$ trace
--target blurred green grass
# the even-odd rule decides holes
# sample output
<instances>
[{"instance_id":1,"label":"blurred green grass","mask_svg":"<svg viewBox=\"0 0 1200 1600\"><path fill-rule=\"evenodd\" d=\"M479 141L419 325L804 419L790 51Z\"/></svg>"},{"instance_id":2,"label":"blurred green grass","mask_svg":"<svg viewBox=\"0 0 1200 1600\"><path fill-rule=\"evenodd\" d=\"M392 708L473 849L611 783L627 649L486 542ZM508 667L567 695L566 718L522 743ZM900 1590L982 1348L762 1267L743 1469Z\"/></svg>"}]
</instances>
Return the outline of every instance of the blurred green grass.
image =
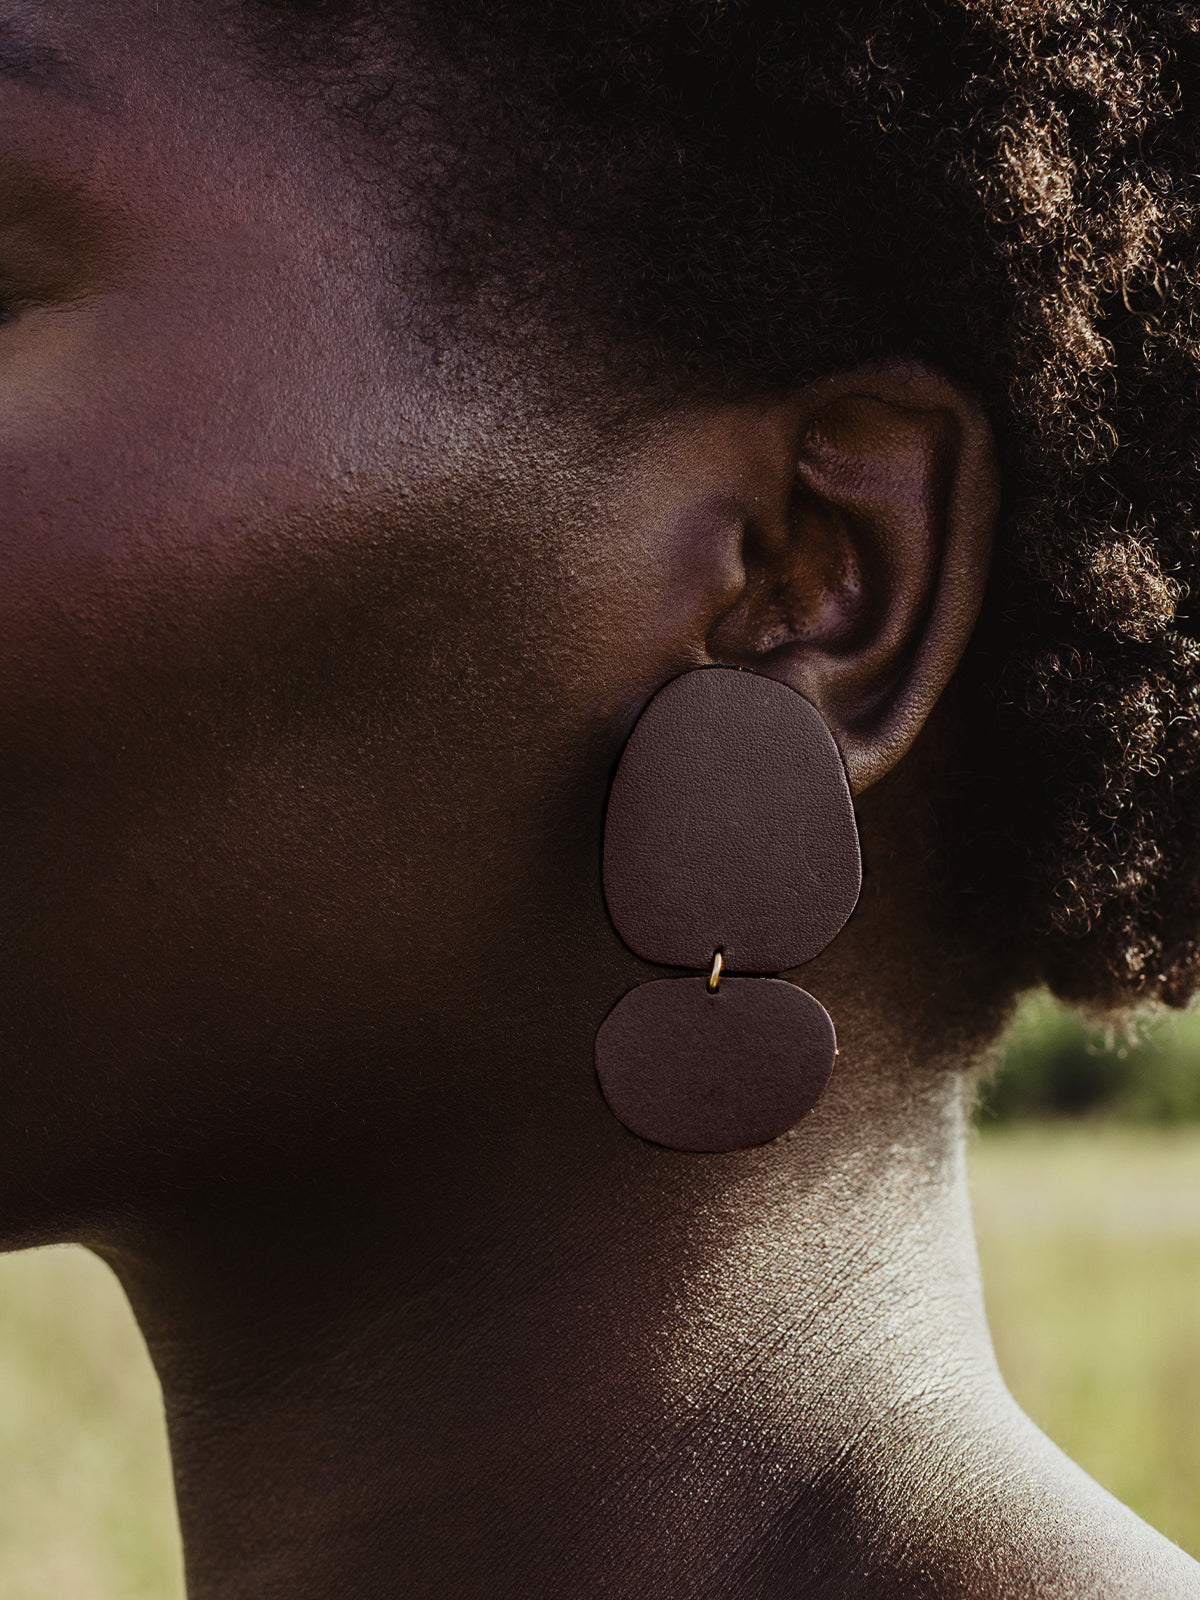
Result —
<instances>
[{"instance_id":1,"label":"blurred green grass","mask_svg":"<svg viewBox=\"0 0 1200 1600\"><path fill-rule=\"evenodd\" d=\"M1116 1496L1200 1559L1200 1127L1059 1121L1037 1124L1014 1122L978 1135L971 1156L973 1202L988 1312L999 1364L1015 1398L1050 1437Z\"/></svg>"},{"instance_id":2,"label":"blurred green grass","mask_svg":"<svg viewBox=\"0 0 1200 1600\"><path fill-rule=\"evenodd\" d=\"M1124 1034L1087 1024L1044 994L1032 994L1020 1005L999 1052L997 1070L980 1094L971 1164L974 1211L989 1317L999 1364L1019 1404L1086 1470L1154 1525L1200 1559L1200 1013L1178 1012L1137 1017Z\"/></svg>"},{"instance_id":3,"label":"blurred green grass","mask_svg":"<svg viewBox=\"0 0 1200 1600\"><path fill-rule=\"evenodd\" d=\"M970 1162L985 1292L1000 1365L1018 1401L1058 1444L1145 1518L1200 1558L1200 1016L1173 1017L1146 1027L1136 1045L1106 1041L1042 998L1024 1004L1009 1035L1001 1071L983 1096ZM0 1600L182 1600L183 1584L160 1395L143 1344L118 1286L104 1264L80 1249L54 1249L0 1258Z\"/></svg>"},{"instance_id":4,"label":"blurred green grass","mask_svg":"<svg viewBox=\"0 0 1200 1600\"><path fill-rule=\"evenodd\" d=\"M55 1248L0 1258L0 1600L182 1600L184 1591L160 1392L141 1337L115 1278L104 1264L82 1249Z\"/></svg>"}]
</instances>

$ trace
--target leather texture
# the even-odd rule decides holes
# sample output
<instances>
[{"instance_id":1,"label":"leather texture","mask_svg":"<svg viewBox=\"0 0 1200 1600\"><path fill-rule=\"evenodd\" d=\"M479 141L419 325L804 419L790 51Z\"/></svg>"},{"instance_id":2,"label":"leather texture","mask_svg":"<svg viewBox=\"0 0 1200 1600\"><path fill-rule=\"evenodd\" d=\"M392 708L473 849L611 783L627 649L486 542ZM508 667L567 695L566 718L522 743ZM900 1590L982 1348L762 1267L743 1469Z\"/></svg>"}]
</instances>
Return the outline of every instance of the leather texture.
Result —
<instances>
[{"instance_id":1,"label":"leather texture","mask_svg":"<svg viewBox=\"0 0 1200 1600\"><path fill-rule=\"evenodd\" d=\"M729 669L709 668L684 673L655 694L635 726L614 777L606 817L603 859L604 891L611 919L625 944L645 960L664 965L707 969L719 948L727 970L773 974L812 959L839 931L855 906L861 886L861 859L852 803L841 755L819 712L799 694L774 680Z\"/></svg>"},{"instance_id":2,"label":"leather texture","mask_svg":"<svg viewBox=\"0 0 1200 1600\"><path fill-rule=\"evenodd\" d=\"M705 977L653 981L628 992L609 1014L596 1037L596 1064L601 1088L613 1114L638 1137L684 1152L722 1152L759 1145L781 1135L815 1104L829 1080L837 1050L832 1020L816 999L794 984L771 978L723 979L716 994L709 993Z\"/></svg>"}]
</instances>

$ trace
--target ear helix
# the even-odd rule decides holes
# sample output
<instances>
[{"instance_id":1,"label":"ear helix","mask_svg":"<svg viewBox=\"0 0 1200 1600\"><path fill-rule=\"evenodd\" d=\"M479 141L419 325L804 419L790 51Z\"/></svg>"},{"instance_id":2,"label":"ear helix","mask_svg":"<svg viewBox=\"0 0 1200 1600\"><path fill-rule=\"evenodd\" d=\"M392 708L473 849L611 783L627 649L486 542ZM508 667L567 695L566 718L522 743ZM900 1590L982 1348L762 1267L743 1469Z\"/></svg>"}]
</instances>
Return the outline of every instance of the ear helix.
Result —
<instances>
[{"instance_id":1,"label":"ear helix","mask_svg":"<svg viewBox=\"0 0 1200 1600\"><path fill-rule=\"evenodd\" d=\"M836 1053L833 1022L808 992L775 976L728 977L728 973L773 974L814 958L845 924L861 892L861 862L852 802L841 756L819 712L801 695L774 680L724 668L706 668L677 677L655 695L633 729L614 778L605 819L603 888L613 924L628 947L649 962L699 970L708 975L652 981L628 992L609 1014L597 1034L595 1065L609 1109L637 1136L676 1150L718 1152L758 1145L779 1136L814 1105L828 1082Z\"/></svg>"}]
</instances>

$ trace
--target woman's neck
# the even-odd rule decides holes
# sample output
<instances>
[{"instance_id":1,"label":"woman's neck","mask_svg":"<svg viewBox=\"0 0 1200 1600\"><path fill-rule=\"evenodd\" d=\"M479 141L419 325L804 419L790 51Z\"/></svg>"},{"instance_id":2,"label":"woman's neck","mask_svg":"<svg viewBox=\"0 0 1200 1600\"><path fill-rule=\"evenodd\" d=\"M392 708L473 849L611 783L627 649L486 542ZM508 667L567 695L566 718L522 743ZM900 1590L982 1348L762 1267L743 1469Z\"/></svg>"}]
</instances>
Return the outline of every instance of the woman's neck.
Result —
<instances>
[{"instance_id":1,"label":"woman's neck","mask_svg":"<svg viewBox=\"0 0 1200 1600\"><path fill-rule=\"evenodd\" d=\"M341 1185L257 1207L248 1195L188 1217L106 1252L127 1283L164 1384L193 1600L322 1600L333 1595L660 1597L1045 1594L1063 1573L1085 1595L1087 1551L1100 1548L1110 1593L1141 1526L1131 1517L1111 1550L1112 1504L1043 1442L1010 1403L993 1366L966 1197L961 1083L952 1072L882 1072L850 1053L818 1110L787 1139L762 1151L712 1158L671 1155L602 1125L590 1148L543 1152L540 1184L521 1190L522 1153L514 1152L514 1184L454 1234L457 1194L445 1191L398 1215L370 1186ZM1200 1595L1184 1568L1176 1586L1127 1592Z\"/></svg>"}]
</instances>

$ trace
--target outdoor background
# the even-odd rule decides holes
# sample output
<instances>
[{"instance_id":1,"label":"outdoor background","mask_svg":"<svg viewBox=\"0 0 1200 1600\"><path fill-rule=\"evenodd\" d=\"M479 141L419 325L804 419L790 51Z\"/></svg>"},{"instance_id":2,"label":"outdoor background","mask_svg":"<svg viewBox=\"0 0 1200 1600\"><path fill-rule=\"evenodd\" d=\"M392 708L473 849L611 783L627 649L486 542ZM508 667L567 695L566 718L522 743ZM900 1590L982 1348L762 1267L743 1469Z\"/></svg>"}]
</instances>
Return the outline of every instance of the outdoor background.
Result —
<instances>
[{"instance_id":1,"label":"outdoor background","mask_svg":"<svg viewBox=\"0 0 1200 1600\"><path fill-rule=\"evenodd\" d=\"M971 1156L977 1224L988 1306L1000 1364L1018 1400L1043 1428L1107 1488L1200 1558L1200 1015L1158 1021L1134 1046L1105 1041L1041 998L1023 1008L1007 1041L1003 1069L984 1098ZM82 1251L59 1249L0 1258L0 1600L180 1600L183 1593L158 1388L131 1317L107 1268Z\"/></svg>"}]
</instances>

